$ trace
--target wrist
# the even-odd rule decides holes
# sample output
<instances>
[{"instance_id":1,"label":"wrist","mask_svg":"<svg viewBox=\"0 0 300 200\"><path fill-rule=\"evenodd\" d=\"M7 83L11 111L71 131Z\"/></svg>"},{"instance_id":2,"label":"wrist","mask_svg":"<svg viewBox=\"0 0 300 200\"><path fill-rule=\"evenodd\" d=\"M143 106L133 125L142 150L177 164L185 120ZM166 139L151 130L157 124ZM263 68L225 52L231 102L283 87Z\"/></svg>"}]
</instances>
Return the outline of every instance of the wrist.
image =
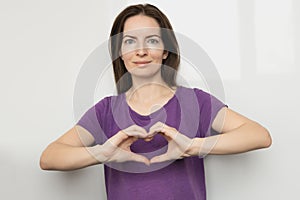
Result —
<instances>
[{"instance_id":1,"label":"wrist","mask_svg":"<svg viewBox=\"0 0 300 200\"><path fill-rule=\"evenodd\" d=\"M189 148L188 147L187 154L189 154L191 156L199 156L199 152L200 152L203 142L203 138L199 138L197 137L192 139L192 143Z\"/></svg>"},{"instance_id":2,"label":"wrist","mask_svg":"<svg viewBox=\"0 0 300 200\"><path fill-rule=\"evenodd\" d=\"M96 145L94 146L85 148L87 149L87 150L93 158L95 160L95 164L97 163L99 164L104 163L107 159L108 158L104 155L103 146L101 145Z\"/></svg>"}]
</instances>

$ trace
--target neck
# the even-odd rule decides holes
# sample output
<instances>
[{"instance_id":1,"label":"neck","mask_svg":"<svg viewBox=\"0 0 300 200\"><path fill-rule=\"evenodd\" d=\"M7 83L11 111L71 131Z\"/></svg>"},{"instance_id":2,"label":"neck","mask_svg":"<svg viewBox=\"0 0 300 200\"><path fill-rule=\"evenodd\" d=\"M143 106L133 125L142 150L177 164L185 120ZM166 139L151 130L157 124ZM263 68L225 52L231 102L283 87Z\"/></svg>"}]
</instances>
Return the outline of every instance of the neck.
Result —
<instances>
[{"instance_id":1,"label":"neck","mask_svg":"<svg viewBox=\"0 0 300 200\"><path fill-rule=\"evenodd\" d=\"M129 98L139 99L142 99L147 101L149 100L150 101L157 98L161 96L167 92L171 92L169 87L164 81L159 72L159 75L150 77L151 78L140 77L142 78L138 77L132 76L132 86L128 91L128 95L132 97Z\"/></svg>"}]
</instances>

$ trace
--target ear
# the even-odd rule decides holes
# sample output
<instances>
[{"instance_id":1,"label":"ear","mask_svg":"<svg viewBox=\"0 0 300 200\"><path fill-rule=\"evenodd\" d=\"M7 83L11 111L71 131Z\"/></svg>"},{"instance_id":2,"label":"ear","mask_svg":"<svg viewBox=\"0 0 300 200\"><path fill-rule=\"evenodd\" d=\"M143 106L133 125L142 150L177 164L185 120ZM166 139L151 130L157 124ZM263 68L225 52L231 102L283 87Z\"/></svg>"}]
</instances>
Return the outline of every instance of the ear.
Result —
<instances>
[{"instance_id":1,"label":"ear","mask_svg":"<svg viewBox=\"0 0 300 200\"><path fill-rule=\"evenodd\" d=\"M164 51L163 55L163 59L166 59L168 56L169 51L168 53L168 51Z\"/></svg>"}]
</instances>

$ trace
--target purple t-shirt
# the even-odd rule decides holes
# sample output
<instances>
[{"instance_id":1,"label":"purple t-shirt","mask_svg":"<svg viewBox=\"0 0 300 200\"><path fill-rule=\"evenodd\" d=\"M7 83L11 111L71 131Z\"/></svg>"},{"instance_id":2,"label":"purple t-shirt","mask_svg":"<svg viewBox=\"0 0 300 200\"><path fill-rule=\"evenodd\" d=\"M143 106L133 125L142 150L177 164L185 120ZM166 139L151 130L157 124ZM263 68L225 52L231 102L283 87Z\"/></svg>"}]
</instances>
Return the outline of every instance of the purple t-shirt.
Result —
<instances>
[{"instance_id":1,"label":"purple t-shirt","mask_svg":"<svg viewBox=\"0 0 300 200\"><path fill-rule=\"evenodd\" d=\"M206 137L211 135L211 125L218 111L225 105L215 97L197 88L187 88L182 86L178 86L174 96L161 108L147 116L141 115L133 110L127 103L125 93L115 96L106 97L100 101L87 111L80 119L77 124L89 131L93 135L96 144L103 144L109 138L121 130L135 124L145 128L147 132L152 125L159 121L163 122L167 125L175 128L181 133L190 138L199 137ZM206 191L203 159L196 156L173 161L153 164L147 166L141 163L132 162L118 163L108 163L104 165L107 197L109 200L156 199L160 200L175 199L206 200ZM163 154L167 149L168 142L160 135L156 135L151 141L147 142L143 140L139 140L132 144L131 149L134 152L143 155L149 159L154 156Z\"/></svg>"}]
</instances>

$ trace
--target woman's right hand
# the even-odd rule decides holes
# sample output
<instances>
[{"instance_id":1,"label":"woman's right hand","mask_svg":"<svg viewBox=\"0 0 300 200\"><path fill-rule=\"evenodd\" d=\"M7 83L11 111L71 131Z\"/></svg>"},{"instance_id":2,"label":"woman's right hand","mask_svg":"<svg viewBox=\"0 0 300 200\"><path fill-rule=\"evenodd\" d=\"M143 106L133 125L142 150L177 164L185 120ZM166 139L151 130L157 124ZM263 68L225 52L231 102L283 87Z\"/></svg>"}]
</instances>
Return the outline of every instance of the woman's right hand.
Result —
<instances>
[{"instance_id":1,"label":"woman's right hand","mask_svg":"<svg viewBox=\"0 0 300 200\"><path fill-rule=\"evenodd\" d=\"M43 152L40 159L40 167L45 170L59 170L61 171L78 169L97 164L111 162L121 162L132 161L141 162L149 165L150 161L145 157L131 152L130 147L137 139L146 137L147 135L146 131L141 127L134 125L122 130L107 140L104 144L92 146L95 141L92 135L85 129L80 126L76 125L55 141L48 145L46 149Z\"/></svg>"},{"instance_id":2,"label":"woman's right hand","mask_svg":"<svg viewBox=\"0 0 300 200\"><path fill-rule=\"evenodd\" d=\"M146 130L141 127L136 125L133 125L129 127L120 131L116 134L107 140L104 144L100 145L97 145L93 148L97 148L97 151L92 152L92 153L98 161L102 163L117 162L117 163L129 161L141 162L147 164L145 165L150 165L150 160L145 157L141 155L135 153L131 151L130 147L133 143L139 139L144 139L148 136ZM99 153L94 153L97 152Z\"/></svg>"}]
</instances>

